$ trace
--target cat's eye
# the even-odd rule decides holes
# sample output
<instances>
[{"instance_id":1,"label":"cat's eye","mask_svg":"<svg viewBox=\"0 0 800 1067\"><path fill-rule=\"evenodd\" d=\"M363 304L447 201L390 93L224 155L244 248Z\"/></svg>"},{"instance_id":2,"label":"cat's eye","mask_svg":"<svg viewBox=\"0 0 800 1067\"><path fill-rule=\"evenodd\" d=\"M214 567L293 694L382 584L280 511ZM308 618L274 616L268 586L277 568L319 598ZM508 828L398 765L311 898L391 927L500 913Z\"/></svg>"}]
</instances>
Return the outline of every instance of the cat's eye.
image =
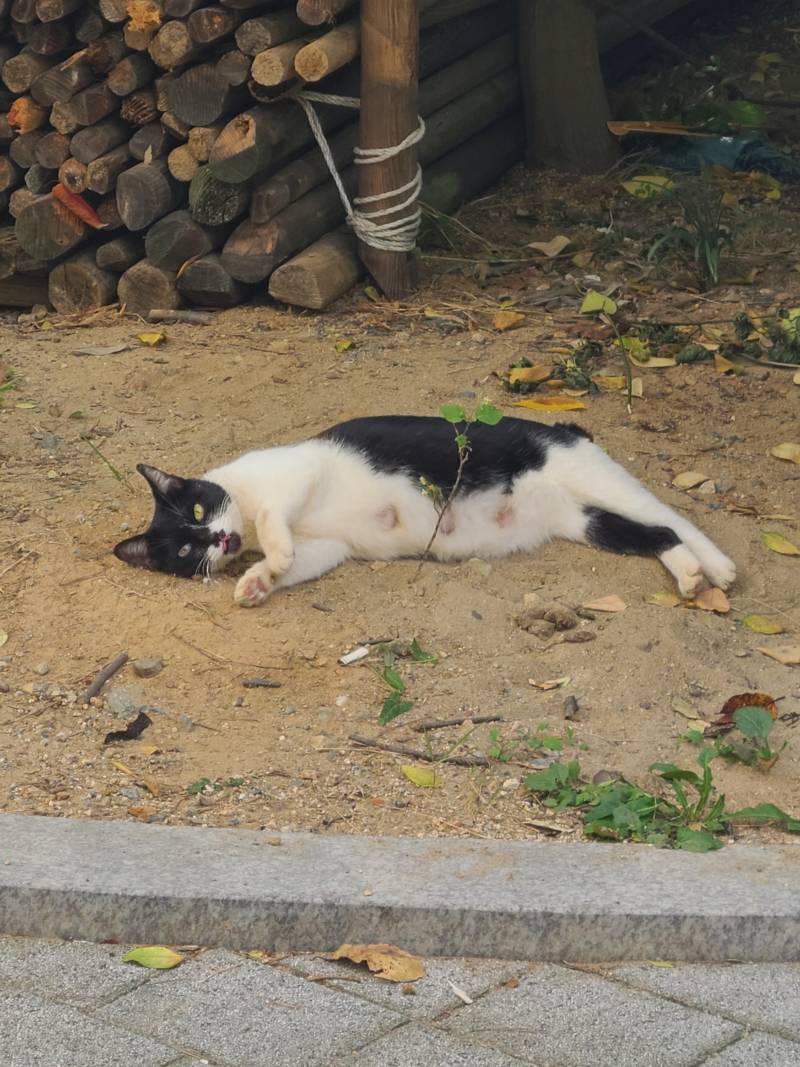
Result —
<instances>
[{"instance_id":1,"label":"cat's eye","mask_svg":"<svg viewBox=\"0 0 800 1067\"><path fill-rule=\"evenodd\" d=\"M194 503L193 513L194 519L198 522L202 521L205 515L205 510L203 506L199 503Z\"/></svg>"},{"instance_id":2,"label":"cat's eye","mask_svg":"<svg viewBox=\"0 0 800 1067\"><path fill-rule=\"evenodd\" d=\"M184 544L179 550L177 554L180 558L184 558L190 554L192 548L191 544Z\"/></svg>"}]
</instances>

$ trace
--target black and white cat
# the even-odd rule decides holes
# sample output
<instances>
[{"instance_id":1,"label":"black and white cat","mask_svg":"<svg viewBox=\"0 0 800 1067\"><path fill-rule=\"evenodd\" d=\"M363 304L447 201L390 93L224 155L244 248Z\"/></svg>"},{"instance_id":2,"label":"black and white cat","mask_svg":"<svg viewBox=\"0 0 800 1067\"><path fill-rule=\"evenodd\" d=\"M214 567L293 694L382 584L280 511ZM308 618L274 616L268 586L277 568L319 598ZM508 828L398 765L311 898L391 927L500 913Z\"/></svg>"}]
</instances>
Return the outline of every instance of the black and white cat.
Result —
<instances>
[{"instance_id":1,"label":"black and white cat","mask_svg":"<svg viewBox=\"0 0 800 1067\"><path fill-rule=\"evenodd\" d=\"M253 526L264 559L251 566L237 582L234 599L243 606L261 605L274 590L316 578L350 558L386 560L422 554L439 518L433 499L423 492L422 478L448 496L457 475L458 457L452 426L439 417L383 416L354 419L297 444L249 452L197 479L184 479L141 464L138 468L150 485L155 499L155 516L146 533L118 543L114 554L127 563L180 576L209 575L241 551L248 527ZM663 503L591 441L591 435L578 425L546 425L506 416L495 426L472 424L468 431L471 450L458 491L446 512L430 553L439 560L502 556L532 549L558 537L625 554L658 557L676 580L682 595L693 596L707 582L724 589L735 580L735 566L700 530Z\"/></svg>"}]
</instances>

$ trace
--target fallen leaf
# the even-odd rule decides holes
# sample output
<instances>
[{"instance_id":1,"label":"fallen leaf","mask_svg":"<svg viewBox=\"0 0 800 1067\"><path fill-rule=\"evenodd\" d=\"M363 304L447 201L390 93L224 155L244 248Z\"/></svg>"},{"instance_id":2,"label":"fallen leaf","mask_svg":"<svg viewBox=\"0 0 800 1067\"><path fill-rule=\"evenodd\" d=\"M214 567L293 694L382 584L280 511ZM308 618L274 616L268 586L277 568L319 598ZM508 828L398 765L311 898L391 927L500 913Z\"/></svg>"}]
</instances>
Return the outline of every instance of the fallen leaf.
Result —
<instances>
[{"instance_id":1,"label":"fallen leaf","mask_svg":"<svg viewBox=\"0 0 800 1067\"><path fill-rule=\"evenodd\" d=\"M800 644L795 645L789 645L766 647L758 647L756 650L785 665L792 666L800 665Z\"/></svg>"},{"instance_id":2,"label":"fallen leaf","mask_svg":"<svg viewBox=\"0 0 800 1067\"><path fill-rule=\"evenodd\" d=\"M526 246L540 252L550 258L557 256L570 244L570 238L560 235L555 237L548 242L531 242Z\"/></svg>"},{"instance_id":3,"label":"fallen leaf","mask_svg":"<svg viewBox=\"0 0 800 1067\"><path fill-rule=\"evenodd\" d=\"M578 399L559 396L543 396L538 399L523 399L515 402L514 406L519 406L535 410L561 412L577 410L582 410L586 408L585 403Z\"/></svg>"},{"instance_id":4,"label":"fallen leaf","mask_svg":"<svg viewBox=\"0 0 800 1067\"><path fill-rule=\"evenodd\" d=\"M730 603L725 593L720 589L713 587L704 590L700 593L692 600L687 602L687 607L692 607L721 614L727 614L730 610Z\"/></svg>"},{"instance_id":5,"label":"fallen leaf","mask_svg":"<svg viewBox=\"0 0 800 1067\"><path fill-rule=\"evenodd\" d=\"M254 950L249 950L246 954L248 958L259 960L264 958L267 954L266 950L258 949Z\"/></svg>"},{"instance_id":6,"label":"fallen leaf","mask_svg":"<svg viewBox=\"0 0 800 1067\"><path fill-rule=\"evenodd\" d=\"M157 754L161 752L160 746L155 745L142 745L137 749L138 753L145 756L149 756Z\"/></svg>"},{"instance_id":7,"label":"fallen leaf","mask_svg":"<svg viewBox=\"0 0 800 1067\"><path fill-rule=\"evenodd\" d=\"M81 348L75 351L73 355L80 356L105 356L112 355L131 350L132 346L126 343L121 343L113 345Z\"/></svg>"},{"instance_id":8,"label":"fallen leaf","mask_svg":"<svg viewBox=\"0 0 800 1067\"><path fill-rule=\"evenodd\" d=\"M116 760L111 760L111 765L120 772L132 777L136 777L136 772L120 761Z\"/></svg>"},{"instance_id":9,"label":"fallen leaf","mask_svg":"<svg viewBox=\"0 0 800 1067\"><path fill-rule=\"evenodd\" d=\"M402 772L406 778L418 787L429 788L439 788L443 786L443 779L434 768L428 768L416 767L412 765L403 765L401 768Z\"/></svg>"},{"instance_id":10,"label":"fallen leaf","mask_svg":"<svg viewBox=\"0 0 800 1067\"><path fill-rule=\"evenodd\" d=\"M645 602L653 605L671 608L679 605L682 601L678 595L670 592L663 591L650 594L645 598Z\"/></svg>"},{"instance_id":11,"label":"fallen leaf","mask_svg":"<svg viewBox=\"0 0 800 1067\"><path fill-rule=\"evenodd\" d=\"M4 630L0 629L0 647L3 647L8 641L9 637L8 633Z\"/></svg>"},{"instance_id":12,"label":"fallen leaf","mask_svg":"<svg viewBox=\"0 0 800 1067\"><path fill-rule=\"evenodd\" d=\"M644 199L659 196L673 187L674 183L669 177L658 175L639 175L621 183L624 189L635 197Z\"/></svg>"},{"instance_id":13,"label":"fallen leaf","mask_svg":"<svg viewBox=\"0 0 800 1067\"><path fill-rule=\"evenodd\" d=\"M364 963L379 979L399 983L413 982L425 976L426 972L422 960L395 946L388 944L343 944L326 958L332 960L347 959L355 963Z\"/></svg>"},{"instance_id":14,"label":"fallen leaf","mask_svg":"<svg viewBox=\"0 0 800 1067\"><path fill-rule=\"evenodd\" d=\"M794 443L782 443L770 449L770 454L777 458L800 464L800 444Z\"/></svg>"},{"instance_id":15,"label":"fallen leaf","mask_svg":"<svg viewBox=\"0 0 800 1067\"><path fill-rule=\"evenodd\" d=\"M589 290L585 296L580 309L580 312L585 314L602 312L608 315L614 315L618 309L617 303L609 297L594 290Z\"/></svg>"},{"instance_id":16,"label":"fallen leaf","mask_svg":"<svg viewBox=\"0 0 800 1067\"><path fill-rule=\"evenodd\" d=\"M528 684L541 691L547 691L561 687L569 683L571 680L570 676L563 676L563 677L537 682L531 678L528 679Z\"/></svg>"},{"instance_id":17,"label":"fallen leaf","mask_svg":"<svg viewBox=\"0 0 800 1067\"><path fill-rule=\"evenodd\" d=\"M685 490L694 488L708 480L708 475L697 471L687 471L676 476L671 483L674 487Z\"/></svg>"},{"instance_id":18,"label":"fallen leaf","mask_svg":"<svg viewBox=\"0 0 800 1067\"><path fill-rule=\"evenodd\" d=\"M784 628L780 623L774 622L764 616L753 614L749 614L739 620L742 624L752 631L757 633L770 635L784 633Z\"/></svg>"},{"instance_id":19,"label":"fallen leaf","mask_svg":"<svg viewBox=\"0 0 800 1067\"><path fill-rule=\"evenodd\" d=\"M584 269L590 265L594 257L594 252L591 250L584 250L575 254L572 258L572 263L579 268Z\"/></svg>"},{"instance_id":20,"label":"fallen leaf","mask_svg":"<svg viewBox=\"0 0 800 1067\"><path fill-rule=\"evenodd\" d=\"M526 316L521 313L509 310L501 310L496 313L493 319L493 327L499 331L506 331L517 327L525 321Z\"/></svg>"},{"instance_id":21,"label":"fallen leaf","mask_svg":"<svg viewBox=\"0 0 800 1067\"><path fill-rule=\"evenodd\" d=\"M553 370L552 366L539 365L528 367L510 368L508 374L508 380L510 384L524 383L529 384L533 384L540 383L549 379L553 375Z\"/></svg>"},{"instance_id":22,"label":"fallen leaf","mask_svg":"<svg viewBox=\"0 0 800 1067\"><path fill-rule=\"evenodd\" d=\"M122 958L124 962L131 962L150 969L171 969L182 963L185 957L164 946L143 946L130 951Z\"/></svg>"},{"instance_id":23,"label":"fallen leaf","mask_svg":"<svg viewBox=\"0 0 800 1067\"><path fill-rule=\"evenodd\" d=\"M157 782L152 777L137 776L136 781L150 793L154 797L158 798L161 794L161 789Z\"/></svg>"},{"instance_id":24,"label":"fallen leaf","mask_svg":"<svg viewBox=\"0 0 800 1067\"><path fill-rule=\"evenodd\" d=\"M139 821L147 822L152 818L156 810L145 805L133 805L127 809L127 813Z\"/></svg>"},{"instance_id":25,"label":"fallen leaf","mask_svg":"<svg viewBox=\"0 0 800 1067\"><path fill-rule=\"evenodd\" d=\"M720 373L726 374L738 371L736 364L724 357L718 352L714 352L714 359L715 369Z\"/></svg>"},{"instance_id":26,"label":"fallen leaf","mask_svg":"<svg viewBox=\"0 0 800 1067\"><path fill-rule=\"evenodd\" d=\"M354 342L349 339L340 339L335 342L335 349L337 353L341 353L349 351L354 346Z\"/></svg>"},{"instance_id":27,"label":"fallen leaf","mask_svg":"<svg viewBox=\"0 0 800 1067\"><path fill-rule=\"evenodd\" d=\"M92 228L99 230L106 229L106 225L86 200L70 191L59 182L52 189L52 196L70 212Z\"/></svg>"},{"instance_id":28,"label":"fallen leaf","mask_svg":"<svg viewBox=\"0 0 800 1067\"><path fill-rule=\"evenodd\" d=\"M602 390L621 390L625 388L627 379L623 376L594 375L591 380Z\"/></svg>"},{"instance_id":29,"label":"fallen leaf","mask_svg":"<svg viewBox=\"0 0 800 1067\"><path fill-rule=\"evenodd\" d=\"M36 405L34 401L23 401L15 404L15 409L26 410L34 409Z\"/></svg>"},{"instance_id":30,"label":"fallen leaf","mask_svg":"<svg viewBox=\"0 0 800 1067\"><path fill-rule=\"evenodd\" d=\"M145 333L138 335L138 340L149 346L156 346L166 341L166 334L159 332L154 332L152 333Z\"/></svg>"},{"instance_id":31,"label":"fallen leaf","mask_svg":"<svg viewBox=\"0 0 800 1067\"><path fill-rule=\"evenodd\" d=\"M798 370L793 376L793 383L797 385L800 385L800 370Z\"/></svg>"},{"instance_id":32,"label":"fallen leaf","mask_svg":"<svg viewBox=\"0 0 800 1067\"><path fill-rule=\"evenodd\" d=\"M671 702L671 709L687 719L696 720L700 718L699 714L695 708L689 702L682 698L676 697Z\"/></svg>"},{"instance_id":33,"label":"fallen leaf","mask_svg":"<svg viewBox=\"0 0 800 1067\"><path fill-rule=\"evenodd\" d=\"M705 728L704 737L711 738L729 732L735 726L734 713L743 707L758 707L767 710L774 720L778 716L778 708L772 696L761 692L737 694L729 698L724 704L717 719Z\"/></svg>"},{"instance_id":34,"label":"fallen leaf","mask_svg":"<svg viewBox=\"0 0 800 1067\"><path fill-rule=\"evenodd\" d=\"M624 611L628 605L618 596L614 595L610 595L583 604L582 607L589 610L611 613L616 613Z\"/></svg>"},{"instance_id":35,"label":"fallen leaf","mask_svg":"<svg viewBox=\"0 0 800 1067\"><path fill-rule=\"evenodd\" d=\"M470 1005L474 1003L473 999L463 990L448 979L448 982L454 994L465 1004Z\"/></svg>"},{"instance_id":36,"label":"fallen leaf","mask_svg":"<svg viewBox=\"0 0 800 1067\"><path fill-rule=\"evenodd\" d=\"M772 551L782 555L795 556L800 556L800 550L796 546L780 533L772 531L762 531L762 538L764 545Z\"/></svg>"}]
</instances>

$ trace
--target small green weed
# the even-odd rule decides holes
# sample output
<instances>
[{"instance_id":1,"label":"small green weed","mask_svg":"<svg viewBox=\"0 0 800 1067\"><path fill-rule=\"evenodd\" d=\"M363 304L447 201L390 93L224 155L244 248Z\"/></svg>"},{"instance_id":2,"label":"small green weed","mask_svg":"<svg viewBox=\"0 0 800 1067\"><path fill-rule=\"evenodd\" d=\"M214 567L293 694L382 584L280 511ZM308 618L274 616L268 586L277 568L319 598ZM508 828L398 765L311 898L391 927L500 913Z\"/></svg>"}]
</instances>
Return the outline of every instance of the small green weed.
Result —
<instances>
[{"instance_id":1,"label":"small green weed","mask_svg":"<svg viewBox=\"0 0 800 1067\"><path fill-rule=\"evenodd\" d=\"M542 757L562 752L567 745L587 750L589 746L578 744L574 729L568 726L562 736L551 733L546 722L541 722L533 732L527 730L510 735L504 735L500 727L489 729L489 745L486 755L499 762L507 762L532 756Z\"/></svg>"},{"instance_id":2,"label":"small green weed","mask_svg":"<svg viewBox=\"0 0 800 1067\"><path fill-rule=\"evenodd\" d=\"M527 776L524 783L528 789L543 796L544 805L556 811L578 808L582 811L584 832L589 836L616 841L628 840L696 852L705 852L722 848L719 836L726 831L728 823L735 821L779 824L785 830L800 832L800 822L773 805L765 804L733 812L726 810L725 797L716 792L710 765L718 753L712 745L701 750L698 759L701 773L664 763L653 764L651 768L671 792L669 796L661 796L643 789L622 777L595 783L582 780L578 761L554 763L545 770Z\"/></svg>"},{"instance_id":3,"label":"small green weed","mask_svg":"<svg viewBox=\"0 0 800 1067\"><path fill-rule=\"evenodd\" d=\"M719 283L721 262L724 248L733 244L732 233L723 220L725 213L722 192L714 188L708 180L687 181L675 187L672 195L676 198L683 217L683 225L674 224L651 245L647 257L648 261L653 261L669 251L690 255L697 269L701 282L705 288L715 288Z\"/></svg>"},{"instance_id":4,"label":"small green weed","mask_svg":"<svg viewBox=\"0 0 800 1067\"><path fill-rule=\"evenodd\" d=\"M765 317L762 323L755 324L744 311L736 315L733 321L736 337L736 342L721 346L722 354L728 356L741 354L753 359L759 359L774 363L793 365L800 365L800 308L779 308L774 317Z\"/></svg>"},{"instance_id":5,"label":"small green weed","mask_svg":"<svg viewBox=\"0 0 800 1067\"><path fill-rule=\"evenodd\" d=\"M414 705L414 700L404 699L407 687L405 682L397 670L396 665L398 657L407 657L417 663L435 665L438 661L436 656L422 649L415 636L410 643L402 641L392 641L379 644L374 647L381 658L382 670L375 669L380 680L392 691L383 703L378 721L381 726L386 725L394 719L410 710Z\"/></svg>"},{"instance_id":6,"label":"small green weed","mask_svg":"<svg viewBox=\"0 0 800 1067\"><path fill-rule=\"evenodd\" d=\"M775 726L775 721L770 713L765 708L753 705L746 705L733 712L732 719L734 729L741 737L735 736L732 731L714 739L713 744L715 754L727 760L740 762L748 766L758 766L766 770L773 766L779 755L787 747L788 741L775 751L770 747L770 736ZM705 738L702 730L694 729L687 732L686 738L691 744L705 745Z\"/></svg>"},{"instance_id":7,"label":"small green weed","mask_svg":"<svg viewBox=\"0 0 800 1067\"><path fill-rule=\"evenodd\" d=\"M244 778L236 776L223 780L212 780L206 777L201 778L187 786L187 793L191 795L195 795L203 793L207 794L219 792L226 788L235 788L244 784Z\"/></svg>"}]
</instances>

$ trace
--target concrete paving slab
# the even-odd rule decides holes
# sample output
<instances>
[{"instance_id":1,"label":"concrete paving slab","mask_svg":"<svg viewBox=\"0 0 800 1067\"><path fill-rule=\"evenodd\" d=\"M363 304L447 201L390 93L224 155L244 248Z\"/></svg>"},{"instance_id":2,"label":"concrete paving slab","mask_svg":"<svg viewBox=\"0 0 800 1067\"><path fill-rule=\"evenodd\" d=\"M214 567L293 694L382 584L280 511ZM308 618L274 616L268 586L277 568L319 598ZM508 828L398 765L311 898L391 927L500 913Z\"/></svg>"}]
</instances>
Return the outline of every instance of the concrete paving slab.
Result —
<instances>
[{"instance_id":1,"label":"concrete paving slab","mask_svg":"<svg viewBox=\"0 0 800 1067\"><path fill-rule=\"evenodd\" d=\"M623 965L612 969L609 973L629 985L678 1000L688 1005L716 1012L750 1027L778 1031L785 1036L800 1041L800 964L767 965L731 964L712 966L685 965L671 968L642 965Z\"/></svg>"},{"instance_id":2,"label":"concrete paving slab","mask_svg":"<svg viewBox=\"0 0 800 1067\"><path fill-rule=\"evenodd\" d=\"M153 973L122 962L120 946L100 945L83 942L37 941L11 937L0 937L0 989L34 990L39 996L78 1006L93 1006L112 999L141 985L151 977Z\"/></svg>"},{"instance_id":3,"label":"concrete paving slab","mask_svg":"<svg viewBox=\"0 0 800 1067\"><path fill-rule=\"evenodd\" d=\"M230 952L219 950L203 954L197 961L190 960L174 970L159 973L143 987L98 1010L96 1016L109 1024L145 1034L157 1041L166 1041L240 1067L312 1067L333 1063L405 1022L402 1015L280 971L273 966L248 961Z\"/></svg>"},{"instance_id":4,"label":"concrete paving slab","mask_svg":"<svg viewBox=\"0 0 800 1067\"><path fill-rule=\"evenodd\" d=\"M350 1061L354 1067L449 1067L517 1067L521 1064L533 1064L533 1060L522 1060L496 1049L463 1040L457 1036L416 1024L409 1024L376 1041Z\"/></svg>"},{"instance_id":5,"label":"concrete paving slab","mask_svg":"<svg viewBox=\"0 0 800 1067\"><path fill-rule=\"evenodd\" d=\"M743 1032L739 1026L707 1014L615 983L599 976L550 965L537 967L514 988L503 987L439 1020L439 1025L468 1040L474 1037L486 1044L544 1067L585 1067L607 1063L619 1067L690 1067Z\"/></svg>"},{"instance_id":6,"label":"concrete paving slab","mask_svg":"<svg viewBox=\"0 0 800 1067\"><path fill-rule=\"evenodd\" d=\"M284 834L277 848L268 843L276 835L242 830L169 827L2 814L0 818L0 932L29 936L148 942L223 944L241 949L256 946L295 951L332 949L342 942L392 941L426 955L593 960L664 958L695 960L748 959L778 961L795 959L800 936L800 848L734 846L705 856L633 846L443 839L399 839L313 834Z\"/></svg>"},{"instance_id":7,"label":"concrete paving slab","mask_svg":"<svg viewBox=\"0 0 800 1067\"><path fill-rule=\"evenodd\" d=\"M343 961L331 961L309 954L282 959L280 966L287 967L305 975L331 978L324 983L327 987L356 995L419 1020L432 1019L464 1002L454 991L453 986L475 999L507 979L525 973L529 968L528 962L434 958L425 960L426 976L412 984L413 994L406 993L402 984L386 982L371 975L365 967Z\"/></svg>"},{"instance_id":8,"label":"concrete paving slab","mask_svg":"<svg viewBox=\"0 0 800 1067\"><path fill-rule=\"evenodd\" d=\"M800 1046L772 1035L760 1033L752 1033L703 1061L702 1067L800 1067Z\"/></svg>"},{"instance_id":9,"label":"concrete paving slab","mask_svg":"<svg viewBox=\"0 0 800 1067\"><path fill-rule=\"evenodd\" d=\"M3 1067L110 1067L165 1067L175 1061L180 1051L144 1036L126 1033L95 1019L88 1017L73 1007L43 1000L29 993L0 990L0 1056Z\"/></svg>"}]
</instances>

